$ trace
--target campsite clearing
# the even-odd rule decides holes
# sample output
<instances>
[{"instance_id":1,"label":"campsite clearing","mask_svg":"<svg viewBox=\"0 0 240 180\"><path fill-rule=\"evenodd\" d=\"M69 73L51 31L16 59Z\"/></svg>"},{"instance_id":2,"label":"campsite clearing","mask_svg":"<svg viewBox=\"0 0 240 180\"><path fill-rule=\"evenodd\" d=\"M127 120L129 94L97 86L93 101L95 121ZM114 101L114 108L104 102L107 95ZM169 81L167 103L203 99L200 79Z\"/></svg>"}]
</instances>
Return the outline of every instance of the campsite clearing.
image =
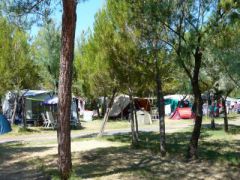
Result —
<instances>
[{"instance_id":1,"label":"campsite clearing","mask_svg":"<svg viewBox=\"0 0 240 180\"><path fill-rule=\"evenodd\" d=\"M56 130L39 127L28 127L27 131L23 131L19 126L13 126L13 130L9 133L1 135L0 138L0 143L14 141L56 141L57 134ZM89 122L81 122L82 128L80 129L72 129L71 133L71 137L74 138L82 136L87 137L93 137L98 133L102 123L102 120L96 120ZM166 132L168 133L186 130L187 127L190 130L194 123L193 119L172 120L165 116ZM109 135L120 132L130 132L130 125L129 121L125 120L112 120L107 123L105 133ZM147 125L143 124L139 125L139 131L150 131L159 132L159 121L153 121L153 124ZM232 114L228 117L231 123L236 125L240 125L238 118L239 116L235 114ZM203 124L209 124L211 120L206 117L203 120ZM222 118L216 118L215 122L220 124L224 123Z\"/></svg>"},{"instance_id":2,"label":"campsite clearing","mask_svg":"<svg viewBox=\"0 0 240 180\"><path fill-rule=\"evenodd\" d=\"M239 156L240 144L240 118L229 121L230 127L230 134L224 133L218 119L217 130L213 131L208 128L209 121L204 121L203 129L200 144L200 158L198 161L188 162L185 158L185 154L190 135L192 121L182 120L178 121L170 120L166 120L167 135L168 151L169 152L166 158L161 158L158 153L158 123L156 122L143 132L140 133L141 143L139 149L132 149L130 146L130 136L125 127L112 129L107 128L107 132L112 132L111 134L102 138L95 138L92 134L88 135L84 134L87 130L87 126L81 134L80 130L72 131L72 148L73 170L72 179L142 179L173 179L180 176L186 179L190 179L194 177L199 177L196 179L237 179L239 176L240 154ZM12 140L19 137L15 141L0 143L0 171L1 179L7 178L10 179L46 179L50 177L53 179L59 179L57 168L57 145L56 140L55 131L48 132L48 138L40 131L32 134L23 135L27 140L20 140L21 135L17 137L11 136ZM44 138L39 138L39 132L41 132ZM154 128L156 132L153 132Z\"/></svg>"},{"instance_id":3,"label":"campsite clearing","mask_svg":"<svg viewBox=\"0 0 240 180\"><path fill-rule=\"evenodd\" d=\"M56 130L39 127L29 127L26 131L22 131L22 129L17 126L13 126L13 129L11 133L5 134L0 137L0 142L15 141L23 140L24 141L36 141L34 140L40 141L44 141L51 140L55 139L56 141L57 134ZM102 120L93 120L95 121L87 122L81 122L82 128L83 129L72 129L71 134L72 138L80 136L94 136L99 132L102 122ZM111 134L121 132L130 132L130 125L129 121L125 120L114 120L107 122L107 123L105 131L105 134ZM183 128L189 127L193 125L193 121L188 119L189 120L171 120L167 118L166 119L166 132L171 132L180 130ZM153 124L149 125L145 125L143 124L139 125L139 130L142 131L158 131L159 127L158 121L153 121Z\"/></svg>"}]
</instances>

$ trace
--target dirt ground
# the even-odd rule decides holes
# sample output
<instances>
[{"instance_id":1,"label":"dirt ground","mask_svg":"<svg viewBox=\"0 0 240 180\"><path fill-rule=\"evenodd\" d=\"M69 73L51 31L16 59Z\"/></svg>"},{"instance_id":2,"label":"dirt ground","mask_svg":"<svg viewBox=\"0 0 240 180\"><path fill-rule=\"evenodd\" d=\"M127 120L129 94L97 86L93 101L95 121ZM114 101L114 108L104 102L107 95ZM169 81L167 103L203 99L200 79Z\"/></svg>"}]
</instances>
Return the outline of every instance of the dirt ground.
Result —
<instances>
[{"instance_id":1,"label":"dirt ground","mask_svg":"<svg viewBox=\"0 0 240 180\"><path fill-rule=\"evenodd\" d=\"M45 131L36 132L14 136L10 134L11 135L5 134L7 135L0 136L0 144L2 143L14 141L27 141L31 142L35 141L39 142L40 141L46 142L47 141L56 141L57 139L57 134L56 130L51 130ZM165 119L166 127L166 133L169 133L179 131L187 127L191 127L193 125L193 121L191 119L183 120L172 120L167 118ZM82 125L86 128L82 130L72 130L71 132L71 136L72 138L92 136L96 136L99 131L101 124L99 123L93 128L90 121L89 123L85 123ZM126 132L130 132L130 123L125 121L124 125L120 125L123 127L118 128L114 128L108 127L108 123L105 129L105 134L107 135L117 133ZM139 124L139 131L159 131L159 125L157 121L150 125L147 125Z\"/></svg>"},{"instance_id":2,"label":"dirt ground","mask_svg":"<svg viewBox=\"0 0 240 180\"><path fill-rule=\"evenodd\" d=\"M90 135L86 133L81 134L77 133L72 133L73 141L71 145L73 168L74 170L72 179L134 179L210 179L239 179L240 175L240 166L226 164L209 160L203 160L187 162L184 157L171 157L170 155L165 158L161 158L158 154L146 149L131 149L128 143L124 142L120 142L108 141L104 139L85 139L78 141L73 139L81 139L81 136L88 137L97 132L91 132ZM39 137L35 134L26 136L7 138L0 138L0 180L29 179L52 179L49 177L56 177L57 169L57 148L56 137L49 137L49 135ZM166 120L166 130L169 134L181 131L187 127L192 127L193 123L191 120L174 121L170 120ZM140 126L140 130L145 131L158 131L158 122L150 126ZM229 124L240 125L240 118L228 122ZM121 130L107 130L108 133L119 133ZM240 135L236 134L233 139L240 142ZM124 133L127 129L121 129ZM236 148L240 151L240 147ZM51 136L56 134L54 132Z\"/></svg>"}]
</instances>

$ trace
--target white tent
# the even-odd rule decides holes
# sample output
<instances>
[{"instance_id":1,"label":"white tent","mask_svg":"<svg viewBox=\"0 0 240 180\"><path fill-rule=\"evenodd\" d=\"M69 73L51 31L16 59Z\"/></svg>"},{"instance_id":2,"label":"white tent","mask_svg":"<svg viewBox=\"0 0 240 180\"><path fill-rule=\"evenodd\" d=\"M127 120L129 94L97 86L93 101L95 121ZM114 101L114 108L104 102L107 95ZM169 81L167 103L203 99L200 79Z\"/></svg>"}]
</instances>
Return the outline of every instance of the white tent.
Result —
<instances>
[{"instance_id":1,"label":"white tent","mask_svg":"<svg viewBox=\"0 0 240 180\"><path fill-rule=\"evenodd\" d=\"M118 96L114 99L114 102L109 114L109 117L115 117L119 116L124 109L128 106L130 102L129 97L130 96L122 94Z\"/></svg>"}]
</instances>

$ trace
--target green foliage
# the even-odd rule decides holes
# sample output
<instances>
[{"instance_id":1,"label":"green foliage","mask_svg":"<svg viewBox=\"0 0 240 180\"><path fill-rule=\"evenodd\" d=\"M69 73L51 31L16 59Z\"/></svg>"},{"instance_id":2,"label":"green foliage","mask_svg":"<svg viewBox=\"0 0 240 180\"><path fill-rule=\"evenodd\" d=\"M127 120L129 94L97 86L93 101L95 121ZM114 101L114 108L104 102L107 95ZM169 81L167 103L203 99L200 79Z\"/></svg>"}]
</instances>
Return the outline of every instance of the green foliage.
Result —
<instances>
[{"instance_id":1,"label":"green foliage","mask_svg":"<svg viewBox=\"0 0 240 180\"><path fill-rule=\"evenodd\" d=\"M235 12L237 12L237 4L234 4L233 1L221 1L218 7L219 11L222 12L220 20L219 14L214 15L210 19L210 26L215 25L213 29L209 29L208 34L208 38L211 43L208 44L206 50L206 65L203 71L205 71L208 79L212 79L212 88L215 84L218 85L217 89L225 95L232 91L235 87L239 86L239 81L240 76L239 69L240 64L239 57L240 51L239 53L240 45L240 33L239 28L240 26L239 21L235 21L235 18L232 17ZM219 21L217 26L213 22Z\"/></svg>"},{"instance_id":2,"label":"green foliage","mask_svg":"<svg viewBox=\"0 0 240 180\"><path fill-rule=\"evenodd\" d=\"M35 60L35 63L39 65L39 67L41 67L38 72L39 72L39 76L43 79L43 87L48 88L57 90L58 86L59 70L60 54L61 42L61 38L60 27L57 27L55 23L52 21L49 22L45 24L40 30L37 37L34 42L33 45L33 52Z\"/></svg>"},{"instance_id":3,"label":"green foliage","mask_svg":"<svg viewBox=\"0 0 240 180\"><path fill-rule=\"evenodd\" d=\"M4 18L0 18L0 75L1 73L0 80L0 94L4 94L7 90L35 88L39 81L39 77L37 73L37 68L34 64L30 52L30 46L27 40L26 34L20 29L14 26L9 24Z\"/></svg>"},{"instance_id":4,"label":"green foliage","mask_svg":"<svg viewBox=\"0 0 240 180\"><path fill-rule=\"evenodd\" d=\"M163 26L162 27L162 22L165 22L168 16L171 11L169 4L164 1L162 2L155 1L153 0L143 1L125 0L129 5L128 15L130 20L129 21L131 27L135 32L135 41L137 41L138 47L140 49L139 53L141 54L141 61L140 61L143 65L145 73L144 75L147 80L146 87L151 93L155 92L156 76L156 60L157 62L162 84L164 94L173 93L186 91L185 82L182 71L176 65L174 61L174 54L170 53L170 48L166 46L162 39L166 38L166 32Z\"/></svg>"},{"instance_id":5,"label":"green foliage","mask_svg":"<svg viewBox=\"0 0 240 180\"><path fill-rule=\"evenodd\" d=\"M102 48L95 39L91 33L87 40L87 35L83 33L80 40L78 41L78 45L77 49L75 53L75 58L74 65L75 71L73 85L73 92L77 95L86 96L84 97L94 98L100 96L106 96L110 94L114 85L113 78L111 77L109 67L107 63L102 54Z\"/></svg>"},{"instance_id":6,"label":"green foliage","mask_svg":"<svg viewBox=\"0 0 240 180\"><path fill-rule=\"evenodd\" d=\"M155 67L153 54L149 54L149 49L142 46L147 40L146 34L144 41L142 38L140 29L133 24L133 19L139 23L142 19L137 19L131 12L132 6L130 2L126 1L116 1L108 0L105 8L104 8L95 16L94 32L89 35L83 34L76 52L76 59L75 63L76 77L74 86L79 93L88 96L111 94L113 87L118 87L119 92L127 93L130 87L136 95L143 96L153 95L155 91ZM172 57L167 54L163 48L158 54L159 58L161 62L159 63L161 76L164 82L164 91L170 93L176 92L175 87L177 90L180 84L175 80L181 76L177 77L175 72L178 71L172 62ZM148 26L153 26L152 22L148 22Z\"/></svg>"},{"instance_id":7,"label":"green foliage","mask_svg":"<svg viewBox=\"0 0 240 180\"><path fill-rule=\"evenodd\" d=\"M11 23L16 25L19 27L27 28L31 28L31 25L33 25L33 23L38 23L46 21L48 21L50 15L56 7L57 6L59 5L61 1L59 0L51 1L53 0L41 0L37 1L33 0L13 0L15 1L10 0L0 1L0 13L4 14Z\"/></svg>"}]
</instances>

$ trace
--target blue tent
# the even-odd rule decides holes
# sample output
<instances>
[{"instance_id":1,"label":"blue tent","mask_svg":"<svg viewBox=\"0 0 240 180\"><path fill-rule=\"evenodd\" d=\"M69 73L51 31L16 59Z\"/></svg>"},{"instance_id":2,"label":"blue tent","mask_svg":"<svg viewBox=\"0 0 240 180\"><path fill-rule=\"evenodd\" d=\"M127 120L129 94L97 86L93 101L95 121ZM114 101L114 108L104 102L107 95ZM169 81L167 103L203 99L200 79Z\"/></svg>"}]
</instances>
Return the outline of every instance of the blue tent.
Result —
<instances>
[{"instance_id":1,"label":"blue tent","mask_svg":"<svg viewBox=\"0 0 240 180\"><path fill-rule=\"evenodd\" d=\"M0 115L0 135L6 133L10 132L11 131L11 127L9 122L5 116L1 114Z\"/></svg>"}]
</instances>

